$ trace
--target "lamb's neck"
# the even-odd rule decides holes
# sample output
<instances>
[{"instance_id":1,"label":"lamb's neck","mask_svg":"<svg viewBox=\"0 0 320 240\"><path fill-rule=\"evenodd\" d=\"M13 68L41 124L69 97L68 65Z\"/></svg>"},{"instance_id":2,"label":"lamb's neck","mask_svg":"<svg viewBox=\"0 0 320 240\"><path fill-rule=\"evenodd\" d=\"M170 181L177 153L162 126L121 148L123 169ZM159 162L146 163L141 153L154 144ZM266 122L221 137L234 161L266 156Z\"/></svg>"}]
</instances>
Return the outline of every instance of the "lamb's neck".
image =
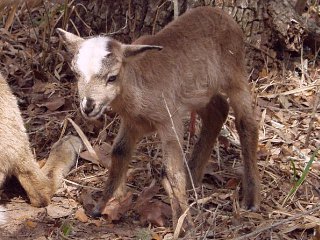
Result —
<instances>
[{"instance_id":1,"label":"lamb's neck","mask_svg":"<svg viewBox=\"0 0 320 240\"><path fill-rule=\"evenodd\" d=\"M141 72L139 72L139 69L133 67L128 64L125 71L123 76L121 90L119 96L114 100L112 108L121 115L138 115L142 107L142 101L143 103L142 95L141 76Z\"/></svg>"}]
</instances>

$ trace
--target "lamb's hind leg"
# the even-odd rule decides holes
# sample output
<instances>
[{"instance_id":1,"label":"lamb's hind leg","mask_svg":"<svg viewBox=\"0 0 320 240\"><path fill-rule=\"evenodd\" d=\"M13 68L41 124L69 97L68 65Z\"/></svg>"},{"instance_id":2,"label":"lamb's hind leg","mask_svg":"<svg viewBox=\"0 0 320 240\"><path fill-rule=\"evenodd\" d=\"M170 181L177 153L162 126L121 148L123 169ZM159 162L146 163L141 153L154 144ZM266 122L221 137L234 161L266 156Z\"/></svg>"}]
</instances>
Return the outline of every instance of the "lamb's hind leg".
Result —
<instances>
[{"instance_id":1,"label":"lamb's hind leg","mask_svg":"<svg viewBox=\"0 0 320 240\"><path fill-rule=\"evenodd\" d=\"M194 147L194 149L190 160L188 163L192 176L194 184L196 185L200 183L203 177L205 167L210 157L213 145L227 117L229 109L229 105L225 98L221 95L214 95L206 107L197 111L200 116L202 120L202 126L200 135L198 140ZM192 187L191 186L191 181L188 175L188 188Z\"/></svg>"},{"instance_id":2,"label":"lamb's hind leg","mask_svg":"<svg viewBox=\"0 0 320 240\"><path fill-rule=\"evenodd\" d=\"M182 139L183 130L181 121L175 121L174 127L172 124L169 124L159 131L159 132L163 146L164 157L165 175L162 183L166 191L169 196L172 210L172 214L173 226L176 227L179 217L186 211L188 207L186 193L186 179L183 156L183 151L180 146L179 141L182 145ZM185 222L184 226L188 226L192 225L192 221L191 217L189 213L187 213L187 222ZM172 131L173 126L176 130L176 132Z\"/></svg>"},{"instance_id":3,"label":"lamb's hind leg","mask_svg":"<svg viewBox=\"0 0 320 240\"><path fill-rule=\"evenodd\" d=\"M260 181L257 163L257 156L258 134L258 125L255 119L254 109L252 106L252 101L251 96L249 90L245 87L237 87L229 90L228 94L230 99L230 104L233 109L235 113L235 121L237 130L239 134L241 144L243 161L244 163L244 175L242 180L243 190L243 204L245 208L253 210L257 210L260 205Z\"/></svg>"}]
</instances>

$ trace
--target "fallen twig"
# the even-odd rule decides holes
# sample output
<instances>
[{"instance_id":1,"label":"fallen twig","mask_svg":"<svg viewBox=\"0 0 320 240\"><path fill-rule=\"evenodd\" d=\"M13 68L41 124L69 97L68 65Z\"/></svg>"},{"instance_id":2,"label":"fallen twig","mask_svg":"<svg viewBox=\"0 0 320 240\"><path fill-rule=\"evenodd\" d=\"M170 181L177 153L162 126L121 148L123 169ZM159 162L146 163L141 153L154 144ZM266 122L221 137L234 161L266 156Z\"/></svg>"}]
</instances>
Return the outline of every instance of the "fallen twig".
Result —
<instances>
[{"instance_id":1,"label":"fallen twig","mask_svg":"<svg viewBox=\"0 0 320 240\"><path fill-rule=\"evenodd\" d=\"M248 239L249 237L253 237L267 230L269 230L273 228L283 224L288 223L303 216L307 215L315 211L320 210L320 205L318 205L318 206L311 209L305 212L298 214L295 215L286 219L282 220L268 226L264 227L261 228L254 231L250 233L237 238L232 239L234 240L237 240Z\"/></svg>"}]
</instances>

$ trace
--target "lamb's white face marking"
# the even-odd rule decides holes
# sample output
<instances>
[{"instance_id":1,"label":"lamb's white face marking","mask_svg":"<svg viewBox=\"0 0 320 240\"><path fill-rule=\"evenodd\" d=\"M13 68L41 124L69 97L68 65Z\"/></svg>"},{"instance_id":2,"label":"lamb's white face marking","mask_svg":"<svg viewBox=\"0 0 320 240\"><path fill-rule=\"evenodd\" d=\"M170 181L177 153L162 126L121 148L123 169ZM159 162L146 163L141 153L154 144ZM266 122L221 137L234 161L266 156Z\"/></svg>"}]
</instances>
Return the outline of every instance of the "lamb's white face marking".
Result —
<instances>
[{"instance_id":1,"label":"lamb's white face marking","mask_svg":"<svg viewBox=\"0 0 320 240\"><path fill-rule=\"evenodd\" d=\"M86 40L80 45L79 52L77 56L76 61L75 63L78 70L83 76L84 81L87 83L90 81L92 75L98 74L100 71L102 67L102 62L103 58L110 54L110 51L108 51L107 46L109 39L105 37L95 37Z\"/></svg>"},{"instance_id":2,"label":"lamb's white face marking","mask_svg":"<svg viewBox=\"0 0 320 240\"><path fill-rule=\"evenodd\" d=\"M84 109L86 107L87 103L87 99L85 96L80 103L81 104L81 108Z\"/></svg>"}]
</instances>

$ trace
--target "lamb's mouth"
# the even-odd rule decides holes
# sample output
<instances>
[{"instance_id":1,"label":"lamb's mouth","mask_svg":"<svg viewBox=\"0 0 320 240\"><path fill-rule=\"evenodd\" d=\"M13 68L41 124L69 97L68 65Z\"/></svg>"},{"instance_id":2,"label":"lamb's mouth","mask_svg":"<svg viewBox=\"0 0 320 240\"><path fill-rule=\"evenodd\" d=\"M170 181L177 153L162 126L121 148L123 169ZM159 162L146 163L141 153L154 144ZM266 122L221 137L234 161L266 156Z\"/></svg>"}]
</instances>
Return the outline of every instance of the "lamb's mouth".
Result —
<instances>
[{"instance_id":1,"label":"lamb's mouth","mask_svg":"<svg viewBox=\"0 0 320 240\"><path fill-rule=\"evenodd\" d=\"M93 111L88 114L87 114L83 111L81 107L80 107L82 115L87 119L90 120L96 120L100 118L104 113L107 108L108 110L108 106L99 106L97 107L96 107Z\"/></svg>"}]
</instances>

